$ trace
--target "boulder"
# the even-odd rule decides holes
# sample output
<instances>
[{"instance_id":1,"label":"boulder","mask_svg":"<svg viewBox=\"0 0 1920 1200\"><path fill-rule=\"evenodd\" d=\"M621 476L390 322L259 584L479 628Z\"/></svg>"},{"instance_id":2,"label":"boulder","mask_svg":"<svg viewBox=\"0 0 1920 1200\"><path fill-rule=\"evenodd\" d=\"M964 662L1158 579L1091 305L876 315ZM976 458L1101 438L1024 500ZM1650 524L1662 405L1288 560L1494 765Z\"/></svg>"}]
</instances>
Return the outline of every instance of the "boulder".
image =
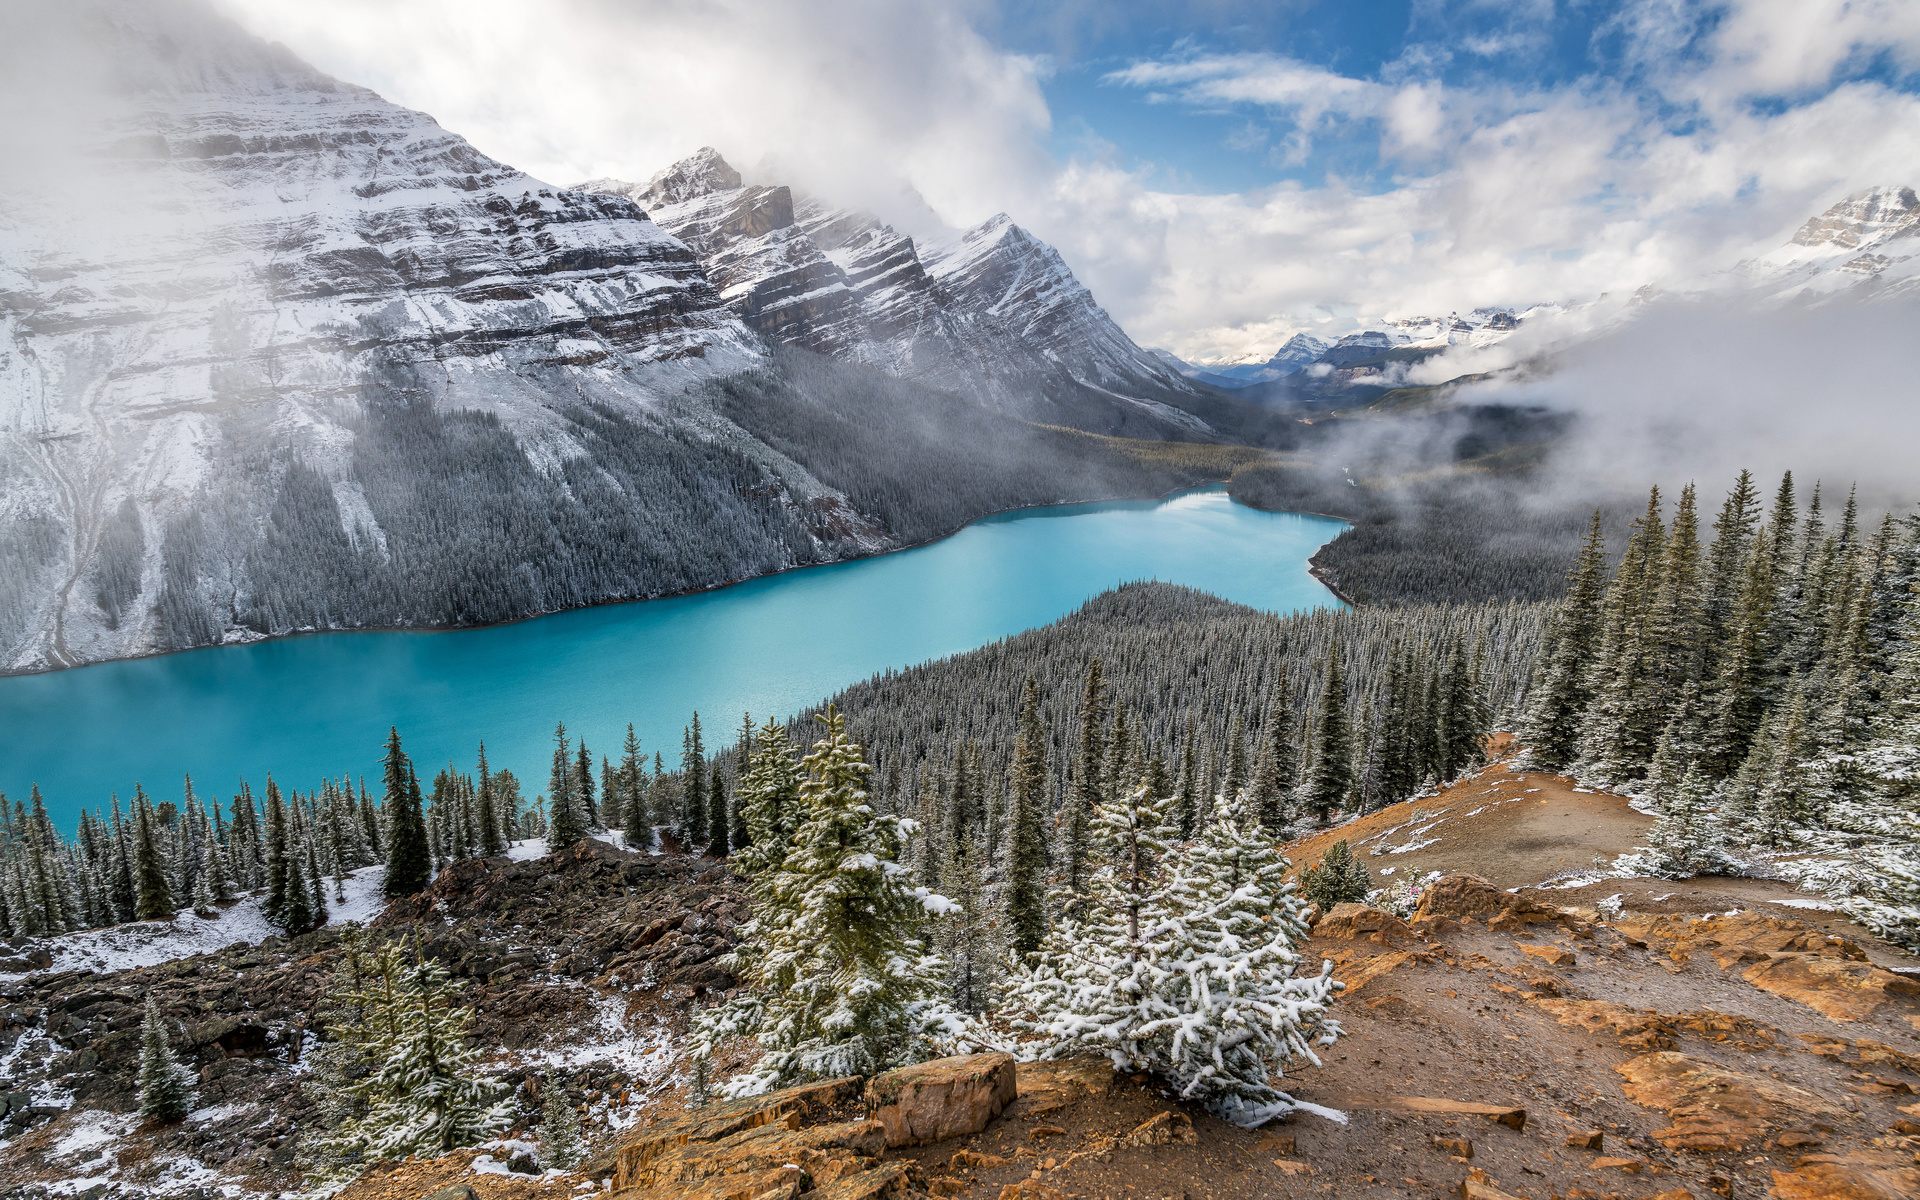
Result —
<instances>
[{"instance_id":1,"label":"boulder","mask_svg":"<svg viewBox=\"0 0 1920 1200\"><path fill-rule=\"evenodd\" d=\"M1492 885L1488 879L1475 875L1463 873L1444 876L1425 889L1415 913L1415 920L1428 917L1458 917L1499 910L1513 905L1518 898Z\"/></svg>"},{"instance_id":2,"label":"boulder","mask_svg":"<svg viewBox=\"0 0 1920 1200\"><path fill-rule=\"evenodd\" d=\"M1920 1169L1903 1163L1885 1153L1865 1152L1849 1156L1828 1155L1807 1157L1796 1163L1793 1172L1774 1170L1769 1195L1774 1200L1903 1200L1920 1193Z\"/></svg>"},{"instance_id":3,"label":"boulder","mask_svg":"<svg viewBox=\"0 0 1920 1200\"><path fill-rule=\"evenodd\" d=\"M1089 1096L1104 1095L1110 1090L1116 1070L1109 1059L1100 1055L1080 1055L1056 1060L1018 1063L1016 1069L1016 1089L1023 1115L1035 1116L1058 1110L1070 1103Z\"/></svg>"},{"instance_id":4,"label":"boulder","mask_svg":"<svg viewBox=\"0 0 1920 1200\"><path fill-rule=\"evenodd\" d=\"M1523 944L1518 947L1522 954L1555 966L1573 966L1576 962L1576 955L1571 951L1559 946Z\"/></svg>"},{"instance_id":5,"label":"boulder","mask_svg":"<svg viewBox=\"0 0 1920 1200\"><path fill-rule=\"evenodd\" d=\"M1814 954L1773 952L1743 973L1743 978L1762 989L1805 1005L1838 1023L1865 1019L1895 995L1920 994L1920 982L1862 961Z\"/></svg>"},{"instance_id":6,"label":"boulder","mask_svg":"<svg viewBox=\"0 0 1920 1200\"><path fill-rule=\"evenodd\" d=\"M1415 932L1396 914L1357 902L1346 902L1336 905L1314 928L1314 936L1346 940L1367 940L1382 944L1395 937L1412 938Z\"/></svg>"},{"instance_id":7,"label":"boulder","mask_svg":"<svg viewBox=\"0 0 1920 1200\"><path fill-rule=\"evenodd\" d=\"M885 1127L886 1146L924 1145L979 1132L1017 1098L1017 1074L1013 1056L1002 1053L986 1053L940 1059L883 1073L869 1081L864 1098L870 1115Z\"/></svg>"}]
</instances>

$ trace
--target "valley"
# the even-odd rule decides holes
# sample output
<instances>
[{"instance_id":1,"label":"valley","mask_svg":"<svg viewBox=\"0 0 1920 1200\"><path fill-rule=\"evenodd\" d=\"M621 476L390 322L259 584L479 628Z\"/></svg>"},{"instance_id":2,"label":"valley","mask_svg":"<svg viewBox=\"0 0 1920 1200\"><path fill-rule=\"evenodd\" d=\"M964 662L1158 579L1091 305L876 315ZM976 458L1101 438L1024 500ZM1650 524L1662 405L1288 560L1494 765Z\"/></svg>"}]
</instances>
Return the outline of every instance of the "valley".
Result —
<instances>
[{"instance_id":1,"label":"valley","mask_svg":"<svg viewBox=\"0 0 1920 1200\"><path fill-rule=\"evenodd\" d=\"M1904 340L1920 291L1913 33L1873 6L1590 11L1590 6L1255 6L714 5L78 0L0 7L0 880L0 1200L1794 1200L1902 1200L1920 1194L1920 550Z\"/></svg>"}]
</instances>

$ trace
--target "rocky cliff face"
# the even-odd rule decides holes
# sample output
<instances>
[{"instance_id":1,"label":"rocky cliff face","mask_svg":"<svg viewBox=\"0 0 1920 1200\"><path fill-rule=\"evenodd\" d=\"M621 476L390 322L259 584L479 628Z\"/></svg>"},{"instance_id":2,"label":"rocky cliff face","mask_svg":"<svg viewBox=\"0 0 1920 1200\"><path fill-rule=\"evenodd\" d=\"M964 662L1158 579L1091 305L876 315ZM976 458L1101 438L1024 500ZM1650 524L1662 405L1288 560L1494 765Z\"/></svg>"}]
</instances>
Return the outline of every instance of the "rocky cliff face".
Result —
<instances>
[{"instance_id":1,"label":"rocky cliff face","mask_svg":"<svg viewBox=\"0 0 1920 1200\"><path fill-rule=\"evenodd\" d=\"M1855 194L1808 220L1786 245L1760 259L1741 264L1735 274L1774 298L1807 301L1839 296L1900 296L1920 291L1920 200L1912 187L1884 185Z\"/></svg>"},{"instance_id":2,"label":"rocky cliff face","mask_svg":"<svg viewBox=\"0 0 1920 1200\"><path fill-rule=\"evenodd\" d=\"M602 599L683 590L790 564L872 550L886 535L844 508L844 498L708 409L672 401L692 383L759 363L765 347L728 304L732 283L623 196L560 190L492 159L425 116L328 77L191 2L74 5L43 36L85 48L90 77L52 106L68 114L66 152L0 181L0 567L0 668L34 669L303 628L497 619ZM793 224L784 192L734 214L744 225L714 238ZM514 596L473 605L457 597L478 573L513 579Z\"/></svg>"},{"instance_id":3,"label":"rocky cliff face","mask_svg":"<svg viewBox=\"0 0 1920 1200\"><path fill-rule=\"evenodd\" d=\"M603 178L578 185L578 190L634 199L658 225L696 250L727 307L761 335L974 396L1010 413L1110 432L1206 434L1212 429L1196 412L1204 393L1125 335L1053 249L1000 214L944 243L923 246L880 221L777 186L748 186L719 153L708 147L641 184Z\"/></svg>"}]
</instances>

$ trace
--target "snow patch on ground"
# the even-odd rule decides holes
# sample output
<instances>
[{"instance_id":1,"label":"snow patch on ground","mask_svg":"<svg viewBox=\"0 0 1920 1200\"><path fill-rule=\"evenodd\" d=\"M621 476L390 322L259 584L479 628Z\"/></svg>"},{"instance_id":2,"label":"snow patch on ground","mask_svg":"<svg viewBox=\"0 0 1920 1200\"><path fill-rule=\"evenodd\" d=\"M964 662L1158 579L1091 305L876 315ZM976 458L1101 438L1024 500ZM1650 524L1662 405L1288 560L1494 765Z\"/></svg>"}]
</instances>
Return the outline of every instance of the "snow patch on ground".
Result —
<instances>
[{"instance_id":1,"label":"snow patch on ground","mask_svg":"<svg viewBox=\"0 0 1920 1200\"><path fill-rule=\"evenodd\" d=\"M88 1111L75 1118L74 1124L50 1148L50 1153L56 1158L95 1157L91 1152L115 1145L136 1123L135 1117L96 1111Z\"/></svg>"},{"instance_id":2,"label":"snow patch on ground","mask_svg":"<svg viewBox=\"0 0 1920 1200\"><path fill-rule=\"evenodd\" d=\"M280 932L267 921L262 911L264 895L246 895L210 919L182 909L169 920L138 922L62 935L37 943L52 955L51 971L90 969L101 973L151 966L192 955L214 953L237 943L256 944ZM327 881L329 924L370 921L384 906L382 865L351 872L344 884L345 903L336 903L333 881ZM0 974L0 979L19 978L24 973Z\"/></svg>"},{"instance_id":3,"label":"snow patch on ground","mask_svg":"<svg viewBox=\"0 0 1920 1200\"><path fill-rule=\"evenodd\" d=\"M1796 909L1820 911L1837 911L1837 906L1825 900L1808 897L1808 898L1771 899L1770 903Z\"/></svg>"}]
</instances>

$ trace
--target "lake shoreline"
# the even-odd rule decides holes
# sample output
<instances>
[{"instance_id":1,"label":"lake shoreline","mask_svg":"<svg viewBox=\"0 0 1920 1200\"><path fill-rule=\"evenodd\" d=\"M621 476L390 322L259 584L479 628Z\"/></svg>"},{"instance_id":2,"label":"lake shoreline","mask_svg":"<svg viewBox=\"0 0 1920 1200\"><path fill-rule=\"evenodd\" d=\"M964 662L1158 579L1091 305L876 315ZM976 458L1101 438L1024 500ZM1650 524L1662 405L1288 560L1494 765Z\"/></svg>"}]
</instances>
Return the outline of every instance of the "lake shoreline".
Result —
<instances>
[{"instance_id":1,"label":"lake shoreline","mask_svg":"<svg viewBox=\"0 0 1920 1200\"><path fill-rule=\"evenodd\" d=\"M1155 496L1111 496L1006 507L974 516L950 529L920 540L821 562L795 564L764 573L727 580L704 587L646 596L597 600L584 604L530 613L497 621L450 625L369 625L321 629L306 629L253 636L195 646L153 650L60 667L0 670L0 679L48 676L116 663L138 662L194 652L341 634L371 633L448 634L502 628L567 613L710 594L756 581L816 568L865 561L937 544L954 537L981 521L1023 512L1094 504L1163 501L1189 492L1228 485L1230 479L1212 479L1184 485ZM1308 572L1340 601L1358 606L1322 576L1317 553L1308 560ZM1349 517L1301 511L1295 515L1317 516L1352 524ZM1296 510L1270 510L1247 504L1253 511L1290 513ZM1229 493L1234 503L1246 504Z\"/></svg>"}]
</instances>

